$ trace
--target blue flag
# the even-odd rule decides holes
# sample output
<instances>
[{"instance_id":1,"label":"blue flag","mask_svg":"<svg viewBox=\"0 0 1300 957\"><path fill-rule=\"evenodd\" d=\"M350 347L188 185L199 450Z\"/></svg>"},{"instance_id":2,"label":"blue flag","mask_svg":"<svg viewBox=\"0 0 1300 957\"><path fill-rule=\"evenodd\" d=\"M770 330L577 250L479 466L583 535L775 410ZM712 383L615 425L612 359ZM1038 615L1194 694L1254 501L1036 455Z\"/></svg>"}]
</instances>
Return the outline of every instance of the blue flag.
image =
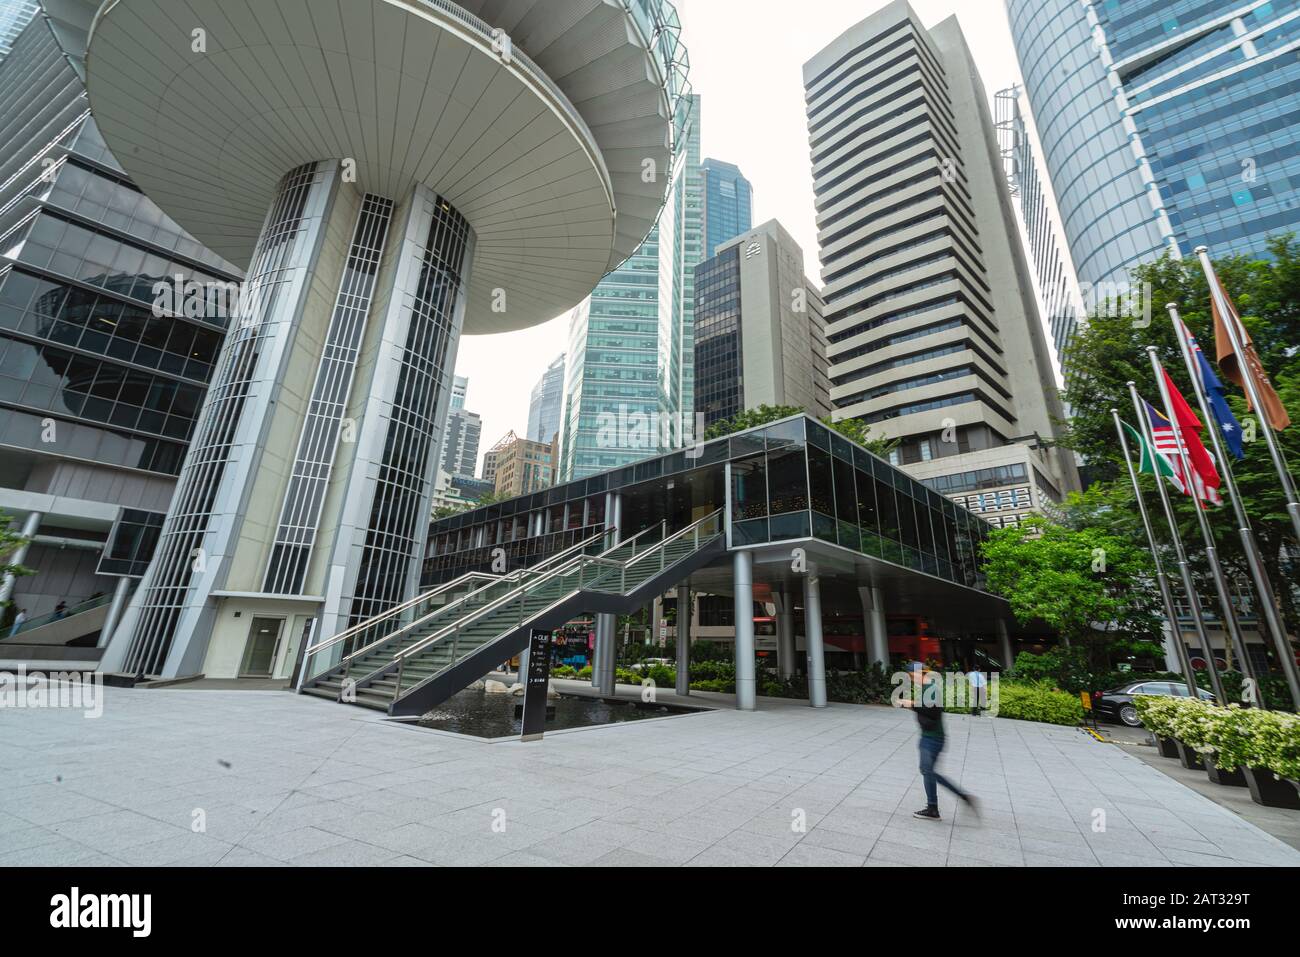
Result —
<instances>
[{"instance_id":1,"label":"blue flag","mask_svg":"<svg viewBox=\"0 0 1300 957\"><path fill-rule=\"evenodd\" d=\"M1198 347L1195 352L1199 367L1200 378L1211 413L1217 423L1231 454L1239 461L1245 458L1241 425L1235 417L1226 400L1224 387L1203 352Z\"/></svg>"}]
</instances>

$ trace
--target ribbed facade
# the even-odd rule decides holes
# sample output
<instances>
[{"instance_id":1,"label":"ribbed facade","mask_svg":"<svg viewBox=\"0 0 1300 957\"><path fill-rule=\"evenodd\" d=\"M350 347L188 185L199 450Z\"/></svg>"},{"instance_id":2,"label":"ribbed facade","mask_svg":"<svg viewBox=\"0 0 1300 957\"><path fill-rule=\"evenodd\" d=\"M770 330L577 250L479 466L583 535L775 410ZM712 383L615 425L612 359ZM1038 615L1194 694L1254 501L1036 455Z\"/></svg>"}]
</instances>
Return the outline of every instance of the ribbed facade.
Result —
<instances>
[{"instance_id":1,"label":"ribbed facade","mask_svg":"<svg viewBox=\"0 0 1300 957\"><path fill-rule=\"evenodd\" d=\"M961 458L1021 442L1034 446L1055 435L1062 412L1028 267L1021 250L988 102L955 17L926 30L905 2L895 2L845 33L804 67L833 403L836 417L865 419L876 435L901 440L896 459L906 465L936 463L920 470L928 479L944 458L955 468L966 467ZM1056 489L1073 486L1072 467L1052 454L1051 483Z\"/></svg>"}]
</instances>

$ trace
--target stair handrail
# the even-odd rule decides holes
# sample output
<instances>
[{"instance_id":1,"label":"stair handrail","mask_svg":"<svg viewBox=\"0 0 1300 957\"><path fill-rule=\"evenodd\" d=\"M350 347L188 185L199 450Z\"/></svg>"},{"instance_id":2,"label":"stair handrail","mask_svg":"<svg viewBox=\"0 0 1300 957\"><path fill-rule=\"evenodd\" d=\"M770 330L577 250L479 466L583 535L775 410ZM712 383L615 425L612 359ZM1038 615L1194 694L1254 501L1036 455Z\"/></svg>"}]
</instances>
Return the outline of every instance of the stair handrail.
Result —
<instances>
[{"instance_id":1,"label":"stair handrail","mask_svg":"<svg viewBox=\"0 0 1300 957\"><path fill-rule=\"evenodd\" d=\"M657 551L662 552L664 548L677 539L684 537L689 533L695 532L695 539L698 547L698 530L706 523L722 515L723 509L719 508L713 512L657 543L656 548L645 552L627 561L624 567L629 568Z\"/></svg>"},{"instance_id":2,"label":"stair handrail","mask_svg":"<svg viewBox=\"0 0 1300 957\"><path fill-rule=\"evenodd\" d=\"M412 599L347 629L328 639L308 648L304 656L304 665L314 654L333 646L372 626L376 623L398 615L421 603L431 599L443 592L451 590L473 579L489 580L489 585L513 578L519 578L537 571L567 555L586 547L608 534L608 530L602 530L560 552L536 566L521 569L502 575L480 572L469 572L450 582L444 583ZM378 644L386 642L396 635L409 629L405 628L387 635L362 650L368 650ZM476 589L471 595L483 589Z\"/></svg>"},{"instance_id":3,"label":"stair handrail","mask_svg":"<svg viewBox=\"0 0 1300 957\"><path fill-rule=\"evenodd\" d=\"M585 559L588 563L605 565L610 567L623 568L624 564L616 560L608 559L609 555L660 527L651 526L634 535L619 542L595 556L576 556L563 565L493 601L477 612L425 638L408 649L394 653L393 660L403 662L412 655L420 652L456 628L469 624L505 604L514 597L522 597L529 587L538 585L568 570ZM558 560L573 549L569 549L534 567L541 568ZM410 625L386 637L385 641L408 630L414 626ZM607 534L612 530L607 529L597 536Z\"/></svg>"}]
</instances>

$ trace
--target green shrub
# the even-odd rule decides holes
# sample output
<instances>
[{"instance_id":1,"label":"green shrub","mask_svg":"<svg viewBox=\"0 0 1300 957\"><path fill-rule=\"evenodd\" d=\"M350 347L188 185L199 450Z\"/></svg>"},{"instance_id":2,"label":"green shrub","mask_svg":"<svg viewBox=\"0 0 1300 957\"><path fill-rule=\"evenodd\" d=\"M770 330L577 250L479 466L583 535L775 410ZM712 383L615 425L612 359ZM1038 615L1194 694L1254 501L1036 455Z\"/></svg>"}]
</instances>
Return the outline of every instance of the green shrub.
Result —
<instances>
[{"instance_id":1,"label":"green shrub","mask_svg":"<svg viewBox=\"0 0 1300 957\"><path fill-rule=\"evenodd\" d=\"M1070 726L1078 725L1085 717L1080 697L1058 689L1049 682L1020 682L1003 680L999 683L997 700L999 717Z\"/></svg>"},{"instance_id":2,"label":"green shrub","mask_svg":"<svg viewBox=\"0 0 1300 957\"><path fill-rule=\"evenodd\" d=\"M561 665L552 670L552 676L558 678L574 678L578 673L572 666L566 665Z\"/></svg>"},{"instance_id":3,"label":"green shrub","mask_svg":"<svg viewBox=\"0 0 1300 957\"><path fill-rule=\"evenodd\" d=\"M711 680L692 681L689 687L693 690L709 692L728 693L735 693L735 684L734 680L729 681L718 679L709 679Z\"/></svg>"},{"instance_id":4,"label":"green shrub","mask_svg":"<svg viewBox=\"0 0 1300 957\"><path fill-rule=\"evenodd\" d=\"M1230 769L1246 765L1267 768L1281 777L1300 781L1300 718L1292 714L1255 708L1246 709L1233 704L1224 707L1190 698L1139 696L1134 701L1145 727L1162 737L1173 737L1202 753L1214 752L1217 767Z\"/></svg>"},{"instance_id":5,"label":"green shrub","mask_svg":"<svg viewBox=\"0 0 1300 957\"><path fill-rule=\"evenodd\" d=\"M583 680L591 680L593 673L593 668L589 663L576 673L576 678Z\"/></svg>"}]
</instances>

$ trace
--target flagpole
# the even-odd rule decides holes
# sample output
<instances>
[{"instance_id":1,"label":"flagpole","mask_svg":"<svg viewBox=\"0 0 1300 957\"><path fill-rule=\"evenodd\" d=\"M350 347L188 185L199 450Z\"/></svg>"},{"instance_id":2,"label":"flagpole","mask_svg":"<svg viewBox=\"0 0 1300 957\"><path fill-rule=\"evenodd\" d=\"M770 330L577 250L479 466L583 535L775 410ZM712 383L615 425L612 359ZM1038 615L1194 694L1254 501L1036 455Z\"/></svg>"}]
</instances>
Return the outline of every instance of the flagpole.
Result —
<instances>
[{"instance_id":1,"label":"flagpole","mask_svg":"<svg viewBox=\"0 0 1300 957\"><path fill-rule=\"evenodd\" d=\"M1277 472L1286 501L1286 505L1298 542L1300 542L1300 500L1273 431L1265 406L1261 403L1256 382L1246 359L1246 355L1233 314L1227 303L1208 255L1208 247L1201 245L1195 251L1200 260L1210 288L1211 296L1220 314L1232 348L1242 366L1242 381Z\"/></svg>"},{"instance_id":2,"label":"flagpole","mask_svg":"<svg viewBox=\"0 0 1300 957\"><path fill-rule=\"evenodd\" d=\"M1180 666L1188 685L1189 694L1194 694L1197 686L1189 652L1183 639L1171 588L1165 572L1137 475L1132 463L1126 436L1117 410L1112 408L1112 416L1130 478L1132 483L1138 508L1154 562L1157 581L1170 630L1170 639L1174 642ZM1161 475L1156 474L1157 483L1162 481Z\"/></svg>"},{"instance_id":3,"label":"flagpole","mask_svg":"<svg viewBox=\"0 0 1300 957\"><path fill-rule=\"evenodd\" d=\"M1163 477L1156 473L1158 493L1169 528L1182 582L1189 604L1194 626L1199 638L1214 692L1219 703L1224 704L1226 700L1206 628L1200 601L1192 576ZM1149 419L1136 390L1136 382L1128 381L1128 386L1134 409L1140 423L1144 440L1155 456L1155 443Z\"/></svg>"},{"instance_id":4,"label":"flagpole","mask_svg":"<svg viewBox=\"0 0 1300 957\"><path fill-rule=\"evenodd\" d=\"M1212 529L1206 516L1194 477L1198 474L1193 468L1181 423L1178 421L1157 347L1150 345L1147 349L1166 414L1169 418L1180 458L1195 504L1195 510L1221 608L1222 620L1232 648L1239 659L1239 668L1244 678L1254 681L1253 667L1246 654L1245 645L1231 597L1231 592L1219 561Z\"/></svg>"},{"instance_id":5,"label":"flagpole","mask_svg":"<svg viewBox=\"0 0 1300 957\"><path fill-rule=\"evenodd\" d=\"M1187 368L1202 417L1206 424L1238 525L1238 531L1256 592L1296 709L1300 713L1300 675L1285 627L1280 619L1272 585L1264 569L1250 521L1237 488L1231 465L1220 435L1217 418L1211 414L1191 348L1181 330L1187 328L1182 324L1177 304L1169 303L1168 308L1184 362ZM1266 706L1261 690L1258 699L1261 706Z\"/></svg>"}]
</instances>

